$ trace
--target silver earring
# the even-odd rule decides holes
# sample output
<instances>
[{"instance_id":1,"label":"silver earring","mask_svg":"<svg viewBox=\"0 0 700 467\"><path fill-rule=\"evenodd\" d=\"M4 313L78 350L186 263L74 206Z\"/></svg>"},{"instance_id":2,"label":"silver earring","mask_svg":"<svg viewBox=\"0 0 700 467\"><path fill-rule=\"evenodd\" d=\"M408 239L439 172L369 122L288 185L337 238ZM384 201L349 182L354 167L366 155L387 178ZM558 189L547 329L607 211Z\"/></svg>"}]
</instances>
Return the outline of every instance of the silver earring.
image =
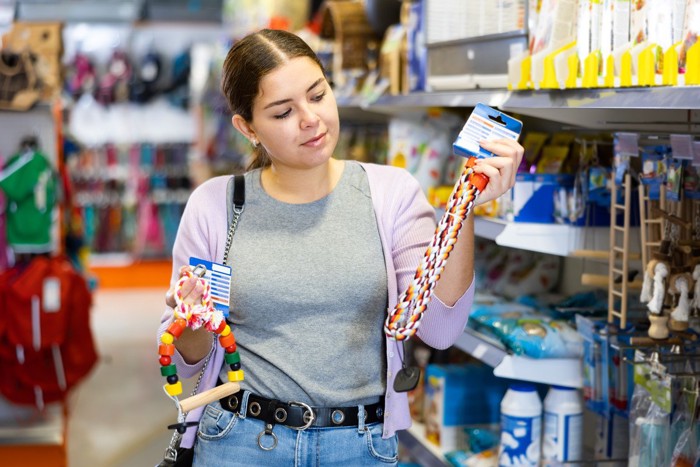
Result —
<instances>
[{"instance_id":1,"label":"silver earring","mask_svg":"<svg viewBox=\"0 0 700 467\"><path fill-rule=\"evenodd\" d=\"M251 139L251 143L253 147L257 147L258 143L257 139L253 138Z\"/></svg>"}]
</instances>

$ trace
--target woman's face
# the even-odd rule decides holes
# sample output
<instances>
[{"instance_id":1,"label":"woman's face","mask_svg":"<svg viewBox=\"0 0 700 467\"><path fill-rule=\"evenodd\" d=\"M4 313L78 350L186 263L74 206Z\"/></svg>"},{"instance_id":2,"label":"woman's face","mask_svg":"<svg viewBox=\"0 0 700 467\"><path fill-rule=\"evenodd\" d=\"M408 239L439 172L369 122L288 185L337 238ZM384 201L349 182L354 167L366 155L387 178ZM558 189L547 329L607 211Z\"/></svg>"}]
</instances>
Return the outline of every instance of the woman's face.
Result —
<instances>
[{"instance_id":1,"label":"woman's face","mask_svg":"<svg viewBox=\"0 0 700 467\"><path fill-rule=\"evenodd\" d=\"M296 169L304 169L318 166L327 162L332 155L338 140L339 122L337 105L331 89L318 65L308 57L293 58L261 79L259 93L255 100L253 108L253 119L250 125L254 135L267 151L274 165L278 168L286 167Z\"/></svg>"}]
</instances>

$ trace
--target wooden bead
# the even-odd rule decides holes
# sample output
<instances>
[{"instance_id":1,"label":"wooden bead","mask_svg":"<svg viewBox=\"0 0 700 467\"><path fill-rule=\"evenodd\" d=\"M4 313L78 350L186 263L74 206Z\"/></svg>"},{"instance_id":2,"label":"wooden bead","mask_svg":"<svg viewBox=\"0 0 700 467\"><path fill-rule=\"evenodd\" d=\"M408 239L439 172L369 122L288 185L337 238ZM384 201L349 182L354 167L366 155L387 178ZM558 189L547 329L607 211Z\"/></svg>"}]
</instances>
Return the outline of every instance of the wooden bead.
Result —
<instances>
[{"instance_id":1,"label":"wooden bead","mask_svg":"<svg viewBox=\"0 0 700 467\"><path fill-rule=\"evenodd\" d=\"M228 374L228 380L231 382L239 382L244 380L244 371L242 370L239 370L235 371L228 371L227 376Z\"/></svg>"},{"instance_id":2,"label":"wooden bead","mask_svg":"<svg viewBox=\"0 0 700 467\"><path fill-rule=\"evenodd\" d=\"M241 363L240 362L240 357L239 352L235 351L230 353L225 353L225 360L227 364Z\"/></svg>"},{"instance_id":3,"label":"wooden bead","mask_svg":"<svg viewBox=\"0 0 700 467\"><path fill-rule=\"evenodd\" d=\"M170 365L161 367L160 372L161 370L161 375L166 377L168 376L177 374L177 370L176 365L172 364Z\"/></svg>"},{"instance_id":4,"label":"wooden bead","mask_svg":"<svg viewBox=\"0 0 700 467\"><path fill-rule=\"evenodd\" d=\"M166 366L171 364L172 360L170 356L160 356L159 361L159 362L161 365L162 366Z\"/></svg>"},{"instance_id":5,"label":"wooden bead","mask_svg":"<svg viewBox=\"0 0 700 467\"><path fill-rule=\"evenodd\" d=\"M176 373L173 375L167 376L167 382L170 384L176 384L179 380L179 379Z\"/></svg>"},{"instance_id":6,"label":"wooden bead","mask_svg":"<svg viewBox=\"0 0 700 467\"><path fill-rule=\"evenodd\" d=\"M172 344L174 341L175 340L173 335L171 333L167 332L166 332L161 335L161 342L164 344Z\"/></svg>"},{"instance_id":7,"label":"wooden bead","mask_svg":"<svg viewBox=\"0 0 700 467\"><path fill-rule=\"evenodd\" d=\"M236 371L241 369L241 365L239 361L238 363L233 363L229 365L231 369L231 370Z\"/></svg>"},{"instance_id":8,"label":"wooden bead","mask_svg":"<svg viewBox=\"0 0 700 467\"><path fill-rule=\"evenodd\" d=\"M186 321L180 318L175 320L171 323L167 329L167 331L171 334L176 338L179 338L183 331L186 327Z\"/></svg>"},{"instance_id":9,"label":"wooden bead","mask_svg":"<svg viewBox=\"0 0 700 467\"><path fill-rule=\"evenodd\" d=\"M225 348L229 347L236 344L235 338L233 334L234 333L231 333L225 336L220 336L219 339L220 345Z\"/></svg>"},{"instance_id":10,"label":"wooden bead","mask_svg":"<svg viewBox=\"0 0 700 467\"><path fill-rule=\"evenodd\" d=\"M181 394L182 392L182 383L183 382L179 381L177 383L173 384L166 384L165 387L165 391L171 396L176 396Z\"/></svg>"},{"instance_id":11,"label":"wooden bead","mask_svg":"<svg viewBox=\"0 0 700 467\"><path fill-rule=\"evenodd\" d=\"M174 355L175 351L175 347L174 344L161 344L158 351L159 355L164 356L170 356Z\"/></svg>"},{"instance_id":12,"label":"wooden bead","mask_svg":"<svg viewBox=\"0 0 700 467\"><path fill-rule=\"evenodd\" d=\"M221 335L219 336L226 336L230 334L231 333L231 329L229 325L225 325L225 326L221 331L219 334Z\"/></svg>"},{"instance_id":13,"label":"wooden bead","mask_svg":"<svg viewBox=\"0 0 700 467\"><path fill-rule=\"evenodd\" d=\"M235 353L237 350L237 345L234 343L233 345L225 348L225 352L228 353Z\"/></svg>"}]
</instances>

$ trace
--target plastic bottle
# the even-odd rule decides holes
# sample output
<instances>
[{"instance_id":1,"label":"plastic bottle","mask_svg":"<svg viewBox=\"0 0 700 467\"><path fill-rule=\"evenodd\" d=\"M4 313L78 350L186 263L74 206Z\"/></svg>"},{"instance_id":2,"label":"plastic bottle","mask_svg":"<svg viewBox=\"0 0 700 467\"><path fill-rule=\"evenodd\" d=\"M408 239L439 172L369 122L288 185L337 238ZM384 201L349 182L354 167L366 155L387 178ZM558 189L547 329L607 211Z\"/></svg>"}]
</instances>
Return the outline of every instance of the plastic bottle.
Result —
<instances>
[{"instance_id":1,"label":"plastic bottle","mask_svg":"<svg viewBox=\"0 0 700 467\"><path fill-rule=\"evenodd\" d=\"M551 386L544 400L544 431L542 451L542 457L545 461L545 465L548 465L547 461L557 461L561 462L581 460L582 456L583 432L583 403L578 389L558 386Z\"/></svg>"},{"instance_id":2,"label":"plastic bottle","mask_svg":"<svg viewBox=\"0 0 700 467\"><path fill-rule=\"evenodd\" d=\"M508 389L501 402L501 440L499 448L499 466L511 466L516 465L526 467L536 467L540 459L542 414L542 403L534 385L526 383L513 383Z\"/></svg>"}]
</instances>

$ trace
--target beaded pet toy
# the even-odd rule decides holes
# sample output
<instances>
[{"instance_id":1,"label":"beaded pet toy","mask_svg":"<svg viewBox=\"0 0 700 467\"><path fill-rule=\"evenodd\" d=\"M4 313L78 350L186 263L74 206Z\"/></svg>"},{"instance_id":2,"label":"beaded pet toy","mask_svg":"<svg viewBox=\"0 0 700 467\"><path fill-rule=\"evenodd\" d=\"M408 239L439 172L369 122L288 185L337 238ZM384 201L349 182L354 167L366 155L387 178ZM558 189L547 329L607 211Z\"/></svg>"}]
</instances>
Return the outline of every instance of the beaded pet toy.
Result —
<instances>
[{"instance_id":1,"label":"beaded pet toy","mask_svg":"<svg viewBox=\"0 0 700 467\"><path fill-rule=\"evenodd\" d=\"M238 391L240 387L238 383L244 379L244 372L241 368L240 359L234 335L221 312L215 309L212 302L210 283L201 276L206 272L205 268L199 266L193 271L186 270L176 285L174 296L176 304L174 311L174 319L160 338L161 343L158 350L162 376L166 378L167 382L164 386L164 390L175 402L179 411L178 424L169 426L176 429L182 434L188 426L184 422L184 414L193 408L203 405L224 396ZM225 361L230 367L228 374L229 383L181 401L176 398L182 393L182 384L178 377L176 365L172 363L172 357L175 352L174 342L182 333L187 326L194 330L203 327L218 336L219 345L225 349ZM184 301L182 294L182 288L185 282L196 275L204 290L199 303L189 304Z\"/></svg>"},{"instance_id":2,"label":"beaded pet toy","mask_svg":"<svg viewBox=\"0 0 700 467\"><path fill-rule=\"evenodd\" d=\"M398 341L407 340L415 334L432 295L433 290L439 279L451 251L457 240L463 222L468 216L476 200L488 183L488 177L473 170L477 157L470 157L446 205L446 210L437 226L434 236L427 249L412 281L399 299L397 304L385 321L384 331L387 336Z\"/></svg>"}]
</instances>

